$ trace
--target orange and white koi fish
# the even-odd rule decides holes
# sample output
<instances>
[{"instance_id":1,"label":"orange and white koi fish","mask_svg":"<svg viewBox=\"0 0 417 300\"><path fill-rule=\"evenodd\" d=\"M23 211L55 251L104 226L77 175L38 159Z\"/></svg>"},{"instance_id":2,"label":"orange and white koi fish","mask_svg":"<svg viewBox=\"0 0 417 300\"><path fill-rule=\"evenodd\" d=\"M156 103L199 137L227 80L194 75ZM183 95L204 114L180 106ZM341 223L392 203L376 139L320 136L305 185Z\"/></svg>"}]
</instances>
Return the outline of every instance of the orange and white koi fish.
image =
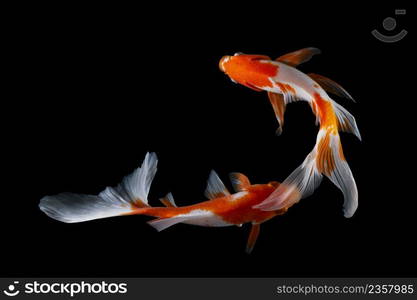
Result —
<instances>
[{"instance_id":1,"label":"orange and white koi fish","mask_svg":"<svg viewBox=\"0 0 417 300\"><path fill-rule=\"evenodd\" d=\"M42 198L39 205L40 209L51 218L68 223L82 222L102 218L127 215L145 215L158 218L149 222L154 228L160 231L178 223L183 223L202 226L215 227L230 226L235 225L240 226L245 223L251 223L252 227L247 244L246 252L250 253L254 246L260 230L260 224L278 215L284 214L289 207L285 207L272 211L264 211L253 207L263 201L279 186L278 182L273 181L266 184L251 184L246 176L240 173L231 173L230 177L236 193L230 194L214 170L210 173L205 194L210 200L189 206L177 207L171 193L160 200L166 207L151 207L148 203L148 193L157 169L157 156L153 153L147 153L142 166L129 175L115 188L108 187L98 195L92 195L65 193Z\"/></svg>"},{"instance_id":2,"label":"orange and white koi fish","mask_svg":"<svg viewBox=\"0 0 417 300\"><path fill-rule=\"evenodd\" d=\"M271 103L280 126L277 133L281 133L284 120L284 113L287 104L293 101L303 100L308 102L317 118L320 128L314 148L301 165L264 201L255 207L265 210L276 210L288 205L292 205L291 201L299 201L293 196L295 191L300 195L300 199L308 196L316 189L320 182L324 173L344 194L344 217L351 217L357 209L358 203L358 194L356 184L350 169L344 157L339 135L339 130L353 133L361 139L354 117L345 109L330 98L325 91L354 100L339 84L323 76L315 74L305 74L295 68L299 64L309 60L314 55L321 52L315 48L306 48L282 56L272 61L268 56L260 55L249 55L237 53L233 56L224 56L220 61L219 66L222 71L228 75L233 82L241 84L257 91L267 91Z\"/></svg>"}]
</instances>

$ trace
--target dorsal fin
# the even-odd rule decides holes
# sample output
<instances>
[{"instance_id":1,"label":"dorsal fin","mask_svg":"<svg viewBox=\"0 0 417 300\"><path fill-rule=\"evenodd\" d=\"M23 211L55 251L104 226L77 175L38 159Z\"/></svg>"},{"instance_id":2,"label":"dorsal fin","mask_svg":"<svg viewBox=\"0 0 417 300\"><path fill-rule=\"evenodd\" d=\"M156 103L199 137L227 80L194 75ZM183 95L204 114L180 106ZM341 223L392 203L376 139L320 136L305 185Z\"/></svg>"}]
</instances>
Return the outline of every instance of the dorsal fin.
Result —
<instances>
[{"instance_id":1,"label":"dorsal fin","mask_svg":"<svg viewBox=\"0 0 417 300\"><path fill-rule=\"evenodd\" d=\"M165 197L159 199L162 203L164 205L167 207L177 207L174 200L172 193L168 193Z\"/></svg>"},{"instance_id":2,"label":"dorsal fin","mask_svg":"<svg viewBox=\"0 0 417 300\"><path fill-rule=\"evenodd\" d=\"M315 81L325 90L338 96L346 98L352 100L354 103L355 101L349 93L340 85L334 81L324 76L318 74L312 73L307 74Z\"/></svg>"},{"instance_id":3,"label":"dorsal fin","mask_svg":"<svg viewBox=\"0 0 417 300\"><path fill-rule=\"evenodd\" d=\"M316 54L320 54L321 52L319 49L311 47L307 48L305 48L286 54L279 57L275 60L284 63L293 67L295 67L302 63L307 61L311 59L312 56Z\"/></svg>"},{"instance_id":4,"label":"dorsal fin","mask_svg":"<svg viewBox=\"0 0 417 300\"><path fill-rule=\"evenodd\" d=\"M207 187L205 191L205 196L209 199L213 199L230 195L230 193L224 185L223 183L217 174L213 169L210 173L207 183Z\"/></svg>"},{"instance_id":5,"label":"dorsal fin","mask_svg":"<svg viewBox=\"0 0 417 300\"><path fill-rule=\"evenodd\" d=\"M234 189L236 192L245 191L251 185L249 180L244 174L240 173L230 173L230 179Z\"/></svg>"}]
</instances>

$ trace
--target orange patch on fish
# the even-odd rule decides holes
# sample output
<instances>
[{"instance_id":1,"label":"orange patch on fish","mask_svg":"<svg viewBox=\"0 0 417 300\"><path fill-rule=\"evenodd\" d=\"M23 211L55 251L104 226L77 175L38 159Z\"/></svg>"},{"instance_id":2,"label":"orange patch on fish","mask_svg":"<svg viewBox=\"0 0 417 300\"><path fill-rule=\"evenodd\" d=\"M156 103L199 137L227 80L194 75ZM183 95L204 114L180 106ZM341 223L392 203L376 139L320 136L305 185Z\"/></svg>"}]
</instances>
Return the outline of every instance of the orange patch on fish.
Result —
<instances>
[{"instance_id":1,"label":"orange patch on fish","mask_svg":"<svg viewBox=\"0 0 417 300\"><path fill-rule=\"evenodd\" d=\"M279 86L280 90L284 93L288 93L295 94L295 90L292 86L288 84L282 83L277 82L276 84Z\"/></svg>"},{"instance_id":2,"label":"orange patch on fish","mask_svg":"<svg viewBox=\"0 0 417 300\"><path fill-rule=\"evenodd\" d=\"M258 55L238 55L236 56L227 56L222 58L220 62L220 69L226 73L231 78L235 81L248 87L260 89L266 87L272 87L273 85L269 78L277 75L279 67L271 62L260 60L269 60L270 57Z\"/></svg>"},{"instance_id":3,"label":"orange patch on fish","mask_svg":"<svg viewBox=\"0 0 417 300\"><path fill-rule=\"evenodd\" d=\"M314 102L312 105L313 111L316 116L318 116L321 124L320 128L325 128L329 130L329 132L334 133L332 134L337 134L337 119L333 108L331 102L328 101L322 98L319 93L314 93Z\"/></svg>"}]
</instances>

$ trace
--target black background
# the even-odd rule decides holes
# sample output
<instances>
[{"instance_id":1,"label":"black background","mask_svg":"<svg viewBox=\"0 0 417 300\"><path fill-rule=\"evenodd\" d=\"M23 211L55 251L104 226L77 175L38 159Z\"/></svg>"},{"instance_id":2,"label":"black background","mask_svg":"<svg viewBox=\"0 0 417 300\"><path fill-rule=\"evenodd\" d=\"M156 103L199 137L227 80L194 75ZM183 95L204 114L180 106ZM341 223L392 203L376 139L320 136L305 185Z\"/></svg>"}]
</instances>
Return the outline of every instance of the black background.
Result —
<instances>
[{"instance_id":1,"label":"black background","mask_svg":"<svg viewBox=\"0 0 417 300\"><path fill-rule=\"evenodd\" d=\"M3 101L3 130L8 152L5 157L7 167L1 221L2 247L1 276L287 276L416 276L416 268L414 179L411 174L415 169L413 92L412 77L407 73L416 50L411 47L414 32L396 44L385 44L375 39L369 32L376 28L385 34L381 20L394 14L395 7L353 7L338 3L337 7L303 6L285 7L281 4L179 5L167 6L161 3L153 7L35 7L17 11L16 16L5 28L12 41L6 45L11 51L8 61L14 66L9 74L11 92ZM343 194L326 179L313 195L291 208L287 214L263 224L258 242L251 256L243 252L250 227L204 228L180 224L159 233L145 223L149 218L141 216L120 217L75 224L64 224L48 218L37 208L41 197L65 191L96 194L108 186L113 186L140 164L147 150L156 152L159 158L159 168L149 196L151 205L159 205L158 198L171 190L179 206L204 201L203 191L210 170L215 169L230 188L227 173L234 171L245 173L255 184L284 180L304 159L314 145L317 131L310 108L305 102L288 105L284 131L281 137L274 136L277 124L266 95L232 83L218 68L218 61L224 55L239 52L277 56L308 46L320 48L323 52L298 68L303 71L325 75L342 84L356 99L356 104L343 99L334 98L355 116L363 139L362 143L351 134L342 134L342 144L359 189L359 207L352 219L344 219L342 212ZM409 15L396 17L398 26L395 33L404 28L412 31Z\"/></svg>"}]
</instances>

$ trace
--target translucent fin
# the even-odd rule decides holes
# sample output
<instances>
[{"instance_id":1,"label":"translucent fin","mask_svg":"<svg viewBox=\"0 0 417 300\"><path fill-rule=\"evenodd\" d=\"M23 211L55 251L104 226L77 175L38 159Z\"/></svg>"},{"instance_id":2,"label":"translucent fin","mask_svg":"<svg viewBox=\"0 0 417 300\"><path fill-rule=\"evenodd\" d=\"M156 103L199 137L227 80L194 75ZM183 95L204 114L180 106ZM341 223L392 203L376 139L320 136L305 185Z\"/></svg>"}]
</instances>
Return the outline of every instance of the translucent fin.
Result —
<instances>
[{"instance_id":1,"label":"translucent fin","mask_svg":"<svg viewBox=\"0 0 417 300\"><path fill-rule=\"evenodd\" d=\"M235 192L239 192L247 190L247 188L251 185L249 180L244 174L234 172L236 173L230 173L229 177L230 177L231 182L235 191Z\"/></svg>"},{"instance_id":2,"label":"translucent fin","mask_svg":"<svg viewBox=\"0 0 417 300\"><path fill-rule=\"evenodd\" d=\"M332 101L335 113L337 117L338 123L338 129L342 131L352 133L360 140L361 140L361 136L354 117L343 107L334 101Z\"/></svg>"},{"instance_id":3,"label":"translucent fin","mask_svg":"<svg viewBox=\"0 0 417 300\"><path fill-rule=\"evenodd\" d=\"M352 100L354 103L355 101L352 97L342 86L330 79L324 76L317 74L313 73L310 73L306 75L308 75L322 87L323 89L340 97L346 98Z\"/></svg>"},{"instance_id":4,"label":"translucent fin","mask_svg":"<svg viewBox=\"0 0 417 300\"><path fill-rule=\"evenodd\" d=\"M323 129L319 131L314 149L308 154L303 163L292 172L278 187L271 195L262 202L254 207L260 209L269 211L282 209L291 207L301 199L310 196L320 184L323 176L317 169L317 163L316 159L317 155L317 146L326 134L326 131Z\"/></svg>"},{"instance_id":5,"label":"translucent fin","mask_svg":"<svg viewBox=\"0 0 417 300\"><path fill-rule=\"evenodd\" d=\"M355 181L348 164L347 163L344 156L342 146L340 141L340 137L337 133L336 135L329 133L323 136L318 145L317 150L317 170L325 175L343 192L344 198L344 203L343 208L345 217L352 217L358 206L358 193Z\"/></svg>"},{"instance_id":6,"label":"translucent fin","mask_svg":"<svg viewBox=\"0 0 417 300\"><path fill-rule=\"evenodd\" d=\"M344 198L344 202L343 206L344 216L348 218L353 216L358 206L358 193L356 183L352 173L347 162L344 157L339 135L335 136L332 136L330 143L331 148L335 163L334 170L327 175L328 178L343 192Z\"/></svg>"},{"instance_id":7,"label":"translucent fin","mask_svg":"<svg viewBox=\"0 0 417 300\"><path fill-rule=\"evenodd\" d=\"M157 169L157 157L155 153L147 153L143 162L141 168L136 169L133 173L125 177L121 183L116 188L117 193L124 199L140 206L142 202L147 205L148 201L147 197L149 192L150 186L156 173Z\"/></svg>"},{"instance_id":8,"label":"translucent fin","mask_svg":"<svg viewBox=\"0 0 417 300\"><path fill-rule=\"evenodd\" d=\"M253 207L268 211L277 210L290 207L301 199L307 197L312 194L319 185L322 179L322 175L316 170L316 161L315 159L316 153L315 148L307 157L302 164L291 173L278 187L269 197L259 204Z\"/></svg>"},{"instance_id":9,"label":"translucent fin","mask_svg":"<svg viewBox=\"0 0 417 300\"><path fill-rule=\"evenodd\" d=\"M50 217L61 222L70 223L82 222L97 219L110 217L127 214L133 210L131 204L118 197L113 198L101 197L94 195L90 195L67 193L62 193L52 196L46 196L41 199L39 206L44 213Z\"/></svg>"},{"instance_id":10,"label":"translucent fin","mask_svg":"<svg viewBox=\"0 0 417 300\"><path fill-rule=\"evenodd\" d=\"M275 60L284 63L293 67L295 67L302 63L306 62L311 59L311 57L317 54L320 54L321 52L318 48L309 47L292 52L279 57Z\"/></svg>"},{"instance_id":11,"label":"translucent fin","mask_svg":"<svg viewBox=\"0 0 417 300\"><path fill-rule=\"evenodd\" d=\"M141 167L137 169L130 175L125 177L120 185L115 188L108 187L98 195L90 195L67 193L63 193L52 196L46 196L41 199L39 206L42 211L50 217L59 221L70 223L87 221L95 219L104 218L127 214L138 208L148 206L147 201L147 197L151 183L155 175L157 167L157 156L153 153L148 153L145 158Z\"/></svg>"},{"instance_id":12,"label":"translucent fin","mask_svg":"<svg viewBox=\"0 0 417 300\"><path fill-rule=\"evenodd\" d=\"M344 197L344 217L352 217L358 206L358 194L356 184L350 169L344 157L339 135L332 134L320 129L316 147L307 157L303 164L294 171L265 201L253 207L268 211L280 209L289 207L301 199L310 196L321 182L322 174L326 175L343 193Z\"/></svg>"},{"instance_id":13,"label":"translucent fin","mask_svg":"<svg viewBox=\"0 0 417 300\"><path fill-rule=\"evenodd\" d=\"M230 193L224 185L223 183L217 174L213 169L210 173L207 183L207 187L205 191L205 196L209 199L213 199L230 195Z\"/></svg>"},{"instance_id":14,"label":"translucent fin","mask_svg":"<svg viewBox=\"0 0 417 300\"><path fill-rule=\"evenodd\" d=\"M165 229L174 225L182 222L190 218L186 217L173 217L171 218L164 218L152 220L147 223L156 229L159 232Z\"/></svg>"},{"instance_id":15,"label":"translucent fin","mask_svg":"<svg viewBox=\"0 0 417 300\"><path fill-rule=\"evenodd\" d=\"M164 205L167 207L177 207L174 200L172 193L169 193L164 197L159 200L162 202L163 206Z\"/></svg>"},{"instance_id":16,"label":"translucent fin","mask_svg":"<svg viewBox=\"0 0 417 300\"><path fill-rule=\"evenodd\" d=\"M268 97L272 106L277 120L279 124L279 126L276 132L278 136L282 133L282 129L284 124L284 115L286 107L286 102L285 104L284 96L281 94L274 93L270 92L268 92Z\"/></svg>"}]
</instances>

